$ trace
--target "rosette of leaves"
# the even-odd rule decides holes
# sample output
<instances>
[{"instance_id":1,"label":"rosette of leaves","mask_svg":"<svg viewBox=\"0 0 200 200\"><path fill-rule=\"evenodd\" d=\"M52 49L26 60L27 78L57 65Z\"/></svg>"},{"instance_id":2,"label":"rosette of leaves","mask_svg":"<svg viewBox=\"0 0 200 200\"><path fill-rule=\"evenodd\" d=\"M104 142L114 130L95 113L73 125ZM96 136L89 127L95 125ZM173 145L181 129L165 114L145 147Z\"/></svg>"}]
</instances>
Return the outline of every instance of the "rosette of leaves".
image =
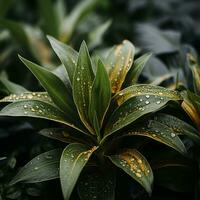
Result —
<instances>
[{"instance_id":1,"label":"rosette of leaves","mask_svg":"<svg viewBox=\"0 0 200 200\"><path fill-rule=\"evenodd\" d=\"M144 188L150 195L152 191L153 177L153 173L149 163L143 155L135 148L129 146L121 148L115 144L126 136L139 136L149 138L166 145L174 149L183 154L187 152L179 136L187 128L189 135L193 135L194 133L190 126L183 129L183 123L167 124L164 117L158 117L153 120L145 120L145 123L141 123L141 118L154 115L155 112L165 107L173 101L178 107L182 100L182 96L177 91L158 86L141 84L136 84L139 75L144 65L150 56L146 54L134 61L134 55L135 49L132 43L126 40L122 43L113 47L105 59L96 58L91 60L86 44L82 42L79 52L49 36L48 38L52 47L67 71L67 75L64 79L48 70L20 56L22 61L39 81L45 90L45 92L26 92L19 94L13 94L2 99L1 102L6 102L10 103L1 110L0 116L31 117L45 119L57 122L58 126L41 130L40 134L66 143L64 150L56 149L46 152L34 158L24 167L23 167L13 179L10 184L21 182L31 183L44 181L60 177L63 195L65 200L69 199L77 182L78 192L80 199L115 199L115 174L113 169L117 167L122 170L130 176ZM86 173L85 167L92 168L92 173Z\"/></svg>"}]
</instances>

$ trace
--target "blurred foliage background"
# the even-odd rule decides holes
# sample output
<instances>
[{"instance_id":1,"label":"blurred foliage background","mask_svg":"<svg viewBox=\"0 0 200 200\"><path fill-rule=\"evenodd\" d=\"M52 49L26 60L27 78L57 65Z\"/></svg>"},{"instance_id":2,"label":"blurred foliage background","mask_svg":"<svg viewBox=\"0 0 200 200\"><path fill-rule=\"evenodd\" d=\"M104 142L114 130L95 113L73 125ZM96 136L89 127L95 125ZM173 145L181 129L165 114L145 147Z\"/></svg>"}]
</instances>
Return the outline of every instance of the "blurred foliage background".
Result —
<instances>
[{"instance_id":1,"label":"blurred foliage background","mask_svg":"<svg viewBox=\"0 0 200 200\"><path fill-rule=\"evenodd\" d=\"M42 89L36 80L17 58L19 54L50 69L56 73L63 73L62 66L50 47L45 35L50 35L71 46L78 49L82 40L86 41L93 56L97 52L104 55L112 45L119 43L124 39L128 39L136 45L137 49L136 58L145 52L153 53L151 58L144 68L139 81L143 83L149 83L166 87L175 88L178 81L186 88L195 91L192 85L192 73L189 68L188 53L192 54L198 64L200 49L200 0L194 0L113 0L36 0L32 1L24 0L0 0L0 97L13 93L18 93L28 90L37 91ZM0 199L62 199L59 181L54 181L38 184L20 184L10 187L9 182L13 176L27 161L42 152L58 145L58 142L51 142L35 133L46 124L50 122L43 121L1 118L0 123ZM183 165L173 167L167 166L155 170L155 184L152 198L148 197L143 190L128 177L123 178L119 171L118 178L123 179L117 187L117 199L153 199L171 200L176 199L199 199L200 186L198 156L199 150L186 138L184 142L190 155L188 158L183 158L170 150L153 143L146 152L153 164L160 159L173 161L179 159ZM180 111L178 115L191 123L186 114ZM161 155L152 156L156 150L162 148ZM78 199L75 193L73 199ZM171 175L165 178L167 173Z\"/></svg>"}]
</instances>

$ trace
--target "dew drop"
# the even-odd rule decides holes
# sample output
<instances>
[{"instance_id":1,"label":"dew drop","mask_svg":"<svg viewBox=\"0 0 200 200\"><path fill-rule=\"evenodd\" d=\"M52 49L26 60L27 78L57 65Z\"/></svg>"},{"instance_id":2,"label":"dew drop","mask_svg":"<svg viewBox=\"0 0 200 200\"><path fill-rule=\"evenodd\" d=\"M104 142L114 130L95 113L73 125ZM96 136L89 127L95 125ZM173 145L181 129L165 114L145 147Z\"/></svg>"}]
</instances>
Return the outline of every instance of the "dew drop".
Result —
<instances>
[{"instance_id":1,"label":"dew drop","mask_svg":"<svg viewBox=\"0 0 200 200\"><path fill-rule=\"evenodd\" d=\"M143 176L141 174L137 172L136 175L139 179L140 178Z\"/></svg>"},{"instance_id":2,"label":"dew drop","mask_svg":"<svg viewBox=\"0 0 200 200\"><path fill-rule=\"evenodd\" d=\"M28 106L26 105L24 105L25 110Z\"/></svg>"},{"instance_id":3,"label":"dew drop","mask_svg":"<svg viewBox=\"0 0 200 200\"><path fill-rule=\"evenodd\" d=\"M80 81L80 78L78 76L77 81Z\"/></svg>"},{"instance_id":4,"label":"dew drop","mask_svg":"<svg viewBox=\"0 0 200 200\"><path fill-rule=\"evenodd\" d=\"M146 102L144 103L148 105L150 102L148 101L144 101Z\"/></svg>"},{"instance_id":5,"label":"dew drop","mask_svg":"<svg viewBox=\"0 0 200 200\"><path fill-rule=\"evenodd\" d=\"M26 112L24 112L24 114L29 114Z\"/></svg>"},{"instance_id":6,"label":"dew drop","mask_svg":"<svg viewBox=\"0 0 200 200\"><path fill-rule=\"evenodd\" d=\"M173 138L177 135L176 134L172 132L171 135L172 139Z\"/></svg>"},{"instance_id":7,"label":"dew drop","mask_svg":"<svg viewBox=\"0 0 200 200\"><path fill-rule=\"evenodd\" d=\"M151 96L147 95L146 94L146 98L149 98Z\"/></svg>"},{"instance_id":8,"label":"dew drop","mask_svg":"<svg viewBox=\"0 0 200 200\"><path fill-rule=\"evenodd\" d=\"M35 170L38 170L38 167L34 167Z\"/></svg>"},{"instance_id":9,"label":"dew drop","mask_svg":"<svg viewBox=\"0 0 200 200\"><path fill-rule=\"evenodd\" d=\"M156 104L160 104L161 102L162 101L157 101Z\"/></svg>"},{"instance_id":10,"label":"dew drop","mask_svg":"<svg viewBox=\"0 0 200 200\"><path fill-rule=\"evenodd\" d=\"M142 100L144 99L140 99L140 102L144 101Z\"/></svg>"}]
</instances>

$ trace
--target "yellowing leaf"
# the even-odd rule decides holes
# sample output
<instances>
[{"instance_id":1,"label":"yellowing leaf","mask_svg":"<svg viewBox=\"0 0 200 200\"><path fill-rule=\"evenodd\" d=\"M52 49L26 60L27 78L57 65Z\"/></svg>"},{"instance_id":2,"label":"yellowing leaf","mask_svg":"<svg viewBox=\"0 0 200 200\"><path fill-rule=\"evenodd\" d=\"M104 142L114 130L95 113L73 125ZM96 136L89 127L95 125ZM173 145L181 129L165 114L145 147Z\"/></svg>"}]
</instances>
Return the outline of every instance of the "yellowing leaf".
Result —
<instances>
[{"instance_id":1,"label":"yellowing leaf","mask_svg":"<svg viewBox=\"0 0 200 200\"><path fill-rule=\"evenodd\" d=\"M120 91L120 90L128 72L131 67L133 63L134 53L135 53L135 49L132 43L127 40L124 40L123 43L113 48L105 60L105 62L104 62L109 73L109 77L111 84L112 89L112 93L116 93L116 92Z\"/></svg>"}]
</instances>

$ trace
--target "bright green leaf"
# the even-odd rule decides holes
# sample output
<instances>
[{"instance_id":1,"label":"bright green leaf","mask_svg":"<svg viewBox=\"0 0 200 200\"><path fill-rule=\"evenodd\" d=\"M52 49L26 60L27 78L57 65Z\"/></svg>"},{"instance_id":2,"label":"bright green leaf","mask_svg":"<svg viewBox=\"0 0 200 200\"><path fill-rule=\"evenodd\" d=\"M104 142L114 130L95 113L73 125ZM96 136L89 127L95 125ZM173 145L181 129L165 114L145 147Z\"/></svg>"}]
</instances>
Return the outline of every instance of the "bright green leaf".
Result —
<instances>
[{"instance_id":1,"label":"bright green leaf","mask_svg":"<svg viewBox=\"0 0 200 200\"><path fill-rule=\"evenodd\" d=\"M62 151L59 149L55 149L41 154L34 158L22 168L12 180L10 183L12 185L18 182L33 183L45 181L57 178L59 177L59 164L61 153Z\"/></svg>"},{"instance_id":2,"label":"bright green leaf","mask_svg":"<svg viewBox=\"0 0 200 200\"><path fill-rule=\"evenodd\" d=\"M76 143L72 143L74 144L69 144L64 150L61 157L60 164L60 175L62 190L64 198L64 200L69 200L71 194L75 185L82 170L87 163L89 159L92 154L96 149L96 147L94 147L91 149L90 149L86 146L82 144Z\"/></svg>"},{"instance_id":3,"label":"bright green leaf","mask_svg":"<svg viewBox=\"0 0 200 200\"><path fill-rule=\"evenodd\" d=\"M146 191L151 195L152 189L153 177L153 173L151 168L149 164L143 155L138 152L137 150L133 149L128 149L117 155L115 155L109 156L110 160L118 167L122 169L124 171L139 183L143 186Z\"/></svg>"}]
</instances>

